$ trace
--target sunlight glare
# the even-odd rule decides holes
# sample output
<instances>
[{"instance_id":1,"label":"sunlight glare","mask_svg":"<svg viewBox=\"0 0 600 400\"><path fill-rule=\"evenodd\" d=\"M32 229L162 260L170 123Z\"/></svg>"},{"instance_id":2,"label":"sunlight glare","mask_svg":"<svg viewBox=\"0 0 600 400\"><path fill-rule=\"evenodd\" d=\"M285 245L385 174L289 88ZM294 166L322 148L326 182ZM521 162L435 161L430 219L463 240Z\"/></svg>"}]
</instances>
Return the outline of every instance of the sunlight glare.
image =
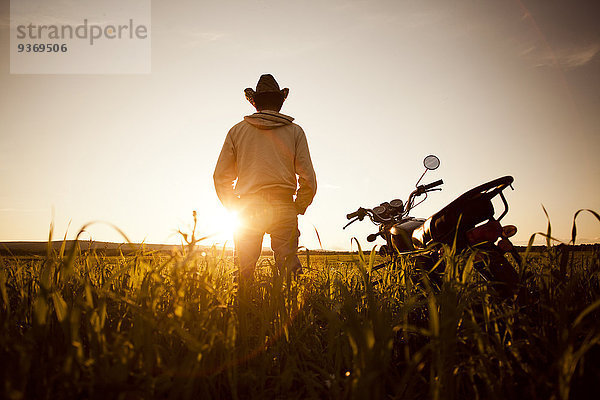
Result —
<instances>
[{"instance_id":1,"label":"sunlight glare","mask_svg":"<svg viewBox=\"0 0 600 400\"><path fill-rule=\"evenodd\" d=\"M239 228L240 225L237 213L229 211L221 207L220 207L209 213L198 213L198 225L203 235L209 236L203 244L208 245L214 245L223 246L221 245L233 246L233 240L235 231Z\"/></svg>"},{"instance_id":2,"label":"sunlight glare","mask_svg":"<svg viewBox=\"0 0 600 400\"><path fill-rule=\"evenodd\" d=\"M223 220L223 233L227 235L227 237L232 238L235 232L240 226L240 220L238 216L237 212L230 211L226 211L225 216Z\"/></svg>"}]
</instances>

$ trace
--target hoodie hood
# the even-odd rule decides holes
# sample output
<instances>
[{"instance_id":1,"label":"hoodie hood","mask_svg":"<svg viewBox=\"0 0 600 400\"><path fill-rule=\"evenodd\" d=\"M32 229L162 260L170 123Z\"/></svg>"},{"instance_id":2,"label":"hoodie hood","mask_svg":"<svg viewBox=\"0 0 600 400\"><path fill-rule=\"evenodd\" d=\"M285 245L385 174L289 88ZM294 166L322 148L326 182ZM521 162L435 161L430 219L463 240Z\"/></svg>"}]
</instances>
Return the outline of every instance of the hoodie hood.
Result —
<instances>
[{"instance_id":1,"label":"hoodie hood","mask_svg":"<svg viewBox=\"0 0 600 400\"><path fill-rule=\"evenodd\" d=\"M251 115L244 117L244 120L250 124L260 129L272 129L286 125L291 124L294 119L293 117L285 115L275 111L264 110L255 113Z\"/></svg>"}]
</instances>

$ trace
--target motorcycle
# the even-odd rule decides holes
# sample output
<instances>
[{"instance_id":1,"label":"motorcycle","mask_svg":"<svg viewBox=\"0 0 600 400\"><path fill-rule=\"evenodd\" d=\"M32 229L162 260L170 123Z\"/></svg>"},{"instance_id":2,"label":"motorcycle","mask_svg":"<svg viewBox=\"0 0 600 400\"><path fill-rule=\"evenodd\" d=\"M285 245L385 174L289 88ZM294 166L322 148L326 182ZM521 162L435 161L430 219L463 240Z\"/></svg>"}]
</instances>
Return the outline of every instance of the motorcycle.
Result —
<instances>
[{"instance_id":1,"label":"motorcycle","mask_svg":"<svg viewBox=\"0 0 600 400\"><path fill-rule=\"evenodd\" d=\"M500 221L507 215L509 207L503 191L508 187L512 188L513 176L505 176L480 185L466 192L427 219L410 216L413 209L427 199L429 193L441 190L442 179L423 185L419 185L426 173L441 166L439 158L433 155L428 155L423 162L425 169L405 203L398 198L369 209L361 207L356 211L346 215L350 221L343 229L357 221L362 221L367 217L379 227L378 232L368 236L366 241L373 242L380 236L387 242L379 248L379 254L387 260L383 263L373 267L373 270L398 265L399 258L406 256L412 257L422 270L436 273L438 283L444 271L443 254L444 249L454 249L457 254L467 249L475 250L474 268L485 280L494 282L493 286L502 296L507 297L515 293L519 282L519 275L512 264L520 265L521 258L509 238L516 234L517 228L513 225L502 225ZM504 208L500 215L496 218L492 199L499 195Z\"/></svg>"}]
</instances>

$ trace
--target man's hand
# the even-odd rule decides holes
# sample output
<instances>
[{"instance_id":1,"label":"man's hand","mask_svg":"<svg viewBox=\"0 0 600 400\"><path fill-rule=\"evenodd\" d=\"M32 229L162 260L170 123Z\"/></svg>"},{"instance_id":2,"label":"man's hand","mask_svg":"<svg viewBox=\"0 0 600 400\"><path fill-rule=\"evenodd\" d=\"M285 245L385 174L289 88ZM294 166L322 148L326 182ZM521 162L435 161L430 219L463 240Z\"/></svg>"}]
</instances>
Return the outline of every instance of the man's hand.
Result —
<instances>
[{"instance_id":1,"label":"man's hand","mask_svg":"<svg viewBox=\"0 0 600 400\"><path fill-rule=\"evenodd\" d=\"M297 202L294 202L294 203L296 210L296 214L299 215L304 215L306 208L302 208Z\"/></svg>"}]
</instances>

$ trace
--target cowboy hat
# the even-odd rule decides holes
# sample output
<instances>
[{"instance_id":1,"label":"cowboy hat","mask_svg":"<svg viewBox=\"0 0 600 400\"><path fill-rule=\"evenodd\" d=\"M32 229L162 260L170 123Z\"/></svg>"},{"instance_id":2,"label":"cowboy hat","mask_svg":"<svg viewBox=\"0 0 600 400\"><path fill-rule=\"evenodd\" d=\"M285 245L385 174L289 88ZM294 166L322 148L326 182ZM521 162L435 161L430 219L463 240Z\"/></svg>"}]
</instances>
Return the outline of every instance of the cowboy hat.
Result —
<instances>
[{"instance_id":1,"label":"cowboy hat","mask_svg":"<svg viewBox=\"0 0 600 400\"><path fill-rule=\"evenodd\" d=\"M262 74L256 86L256 90L247 87L244 91L247 100L254 106L256 106L255 101L255 96L265 93L280 93L285 101L289 93L289 88L280 89L278 84L274 77L270 74Z\"/></svg>"}]
</instances>

